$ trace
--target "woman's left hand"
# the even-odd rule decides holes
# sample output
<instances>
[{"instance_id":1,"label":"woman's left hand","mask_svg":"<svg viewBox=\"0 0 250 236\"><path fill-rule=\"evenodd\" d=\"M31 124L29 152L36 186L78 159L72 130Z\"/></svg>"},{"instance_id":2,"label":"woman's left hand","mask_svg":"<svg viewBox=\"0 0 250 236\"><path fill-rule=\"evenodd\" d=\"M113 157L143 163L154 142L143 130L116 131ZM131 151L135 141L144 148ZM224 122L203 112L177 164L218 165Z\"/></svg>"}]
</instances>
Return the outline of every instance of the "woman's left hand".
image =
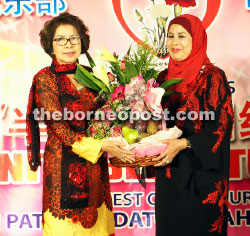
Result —
<instances>
[{"instance_id":1,"label":"woman's left hand","mask_svg":"<svg viewBox=\"0 0 250 236\"><path fill-rule=\"evenodd\" d=\"M157 164L153 166L157 167L160 166L165 166L171 163L175 157L181 150L186 149L187 146L186 141L185 139L164 139L166 140L162 140L161 143L166 144L168 145L166 149L161 155L156 158L153 158L152 161L161 161Z\"/></svg>"}]
</instances>

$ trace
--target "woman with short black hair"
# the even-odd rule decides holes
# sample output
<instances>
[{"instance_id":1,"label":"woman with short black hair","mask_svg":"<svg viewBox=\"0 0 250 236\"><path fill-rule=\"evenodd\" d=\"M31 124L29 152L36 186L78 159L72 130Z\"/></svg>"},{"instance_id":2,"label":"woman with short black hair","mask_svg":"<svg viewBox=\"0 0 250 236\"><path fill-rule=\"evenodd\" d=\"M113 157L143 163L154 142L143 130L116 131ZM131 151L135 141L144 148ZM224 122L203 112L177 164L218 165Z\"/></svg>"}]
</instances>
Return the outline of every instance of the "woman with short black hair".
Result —
<instances>
[{"instance_id":1,"label":"woman with short black hair","mask_svg":"<svg viewBox=\"0 0 250 236\"><path fill-rule=\"evenodd\" d=\"M47 54L51 56L53 60L51 66L42 69L34 76L30 93L27 114L27 140L28 158L31 169L35 171L41 163L40 156L40 139L38 122L33 113L38 109L42 114L46 113L47 132L48 136L44 152L43 179L43 236L50 236L96 235L109 236L114 235L114 218L112 210L112 200L110 192L109 178L107 158L102 155L103 152L108 152L113 156L120 158L124 161L132 161L131 152L120 148L124 145L120 142L102 141L86 136L87 123L85 119L81 119L75 114L82 112L94 111L100 106L95 100L96 93L78 82L74 77L77 62L80 55L86 52L89 46L89 40L88 29L79 18L68 13L64 13L47 21L40 33L42 46Z\"/></svg>"}]
</instances>

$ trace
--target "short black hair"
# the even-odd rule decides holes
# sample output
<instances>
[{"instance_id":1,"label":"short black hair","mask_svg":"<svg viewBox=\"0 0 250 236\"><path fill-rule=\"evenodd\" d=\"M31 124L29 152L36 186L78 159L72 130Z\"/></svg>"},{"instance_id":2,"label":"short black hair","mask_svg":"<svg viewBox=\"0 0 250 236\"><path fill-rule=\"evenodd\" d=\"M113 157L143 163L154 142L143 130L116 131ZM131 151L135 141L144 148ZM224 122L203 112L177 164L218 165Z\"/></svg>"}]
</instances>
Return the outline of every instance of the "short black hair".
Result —
<instances>
[{"instance_id":1,"label":"short black hair","mask_svg":"<svg viewBox=\"0 0 250 236\"><path fill-rule=\"evenodd\" d=\"M53 57L53 41L56 30L58 26L63 25L71 25L75 27L78 33L81 38L81 54L83 54L88 50L90 41L87 27L80 18L69 13L63 13L58 16L54 17L50 20L46 22L45 23L43 29L39 32L40 38L40 42L42 47L49 56Z\"/></svg>"}]
</instances>

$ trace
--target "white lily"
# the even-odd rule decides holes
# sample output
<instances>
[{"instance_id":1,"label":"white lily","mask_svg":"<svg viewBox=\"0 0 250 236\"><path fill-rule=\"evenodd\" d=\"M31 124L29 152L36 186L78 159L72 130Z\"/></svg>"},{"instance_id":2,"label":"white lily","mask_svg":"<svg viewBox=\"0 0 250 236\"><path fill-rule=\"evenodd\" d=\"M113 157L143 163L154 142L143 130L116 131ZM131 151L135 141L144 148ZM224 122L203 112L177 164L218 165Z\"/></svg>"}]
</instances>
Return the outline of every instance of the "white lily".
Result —
<instances>
[{"instance_id":1,"label":"white lily","mask_svg":"<svg viewBox=\"0 0 250 236\"><path fill-rule=\"evenodd\" d=\"M118 62L116 63L120 62L113 56L111 52L110 52L101 45L99 49L97 49L97 55L96 59L99 60L109 62Z\"/></svg>"},{"instance_id":2,"label":"white lily","mask_svg":"<svg viewBox=\"0 0 250 236\"><path fill-rule=\"evenodd\" d=\"M151 18L155 20L156 19L159 17L161 17L165 18L172 15L172 11L171 11L170 7L165 4L160 4L156 5L153 5L151 9L150 10L150 14Z\"/></svg>"},{"instance_id":3,"label":"white lily","mask_svg":"<svg viewBox=\"0 0 250 236\"><path fill-rule=\"evenodd\" d=\"M109 89L110 90L109 80L106 69L105 68L103 65L98 65L92 68L93 72L93 75L104 83Z\"/></svg>"}]
</instances>

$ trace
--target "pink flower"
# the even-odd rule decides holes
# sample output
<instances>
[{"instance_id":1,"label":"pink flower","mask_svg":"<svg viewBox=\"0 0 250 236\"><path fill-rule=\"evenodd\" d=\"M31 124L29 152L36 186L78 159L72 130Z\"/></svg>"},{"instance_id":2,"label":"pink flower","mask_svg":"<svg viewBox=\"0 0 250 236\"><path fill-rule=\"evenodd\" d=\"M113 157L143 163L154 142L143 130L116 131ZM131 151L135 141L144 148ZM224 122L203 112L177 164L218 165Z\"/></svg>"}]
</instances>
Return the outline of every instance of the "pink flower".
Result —
<instances>
[{"instance_id":1,"label":"pink flower","mask_svg":"<svg viewBox=\"0 0 250 236\"><path fill-rule=\"evenodd\" d=\"M155 82L153 85L154 89L155 88L159 87L159 84Z\"/></svg>"},{"instance_id":2,"label":"pink flower","mask_svg":"<svg viewBox=\"0 0 250 236\"><path fill-rule=\"evenodd\" d=\"M178 4L182 7L187 7L196 6L196 4L195 0L165 0L166 4L170 5L174 4Z\"/></svg>"},{"instance_id":3,"label":"pink flower","mask_svg":"<svg viewBox=\"0 0 250 236\"><path fill-rule=\"evenodd\" d=\"M120 68L122 71L125 70L125 61L123 59L121 62Z\"/></svg>"},{"instance_id":4,"label":"pink flower","mask_svg":"<svg viewBox=\"0 0 250 236\"><path fill-rule=\"evenodd\" d=\"M110 93L112 100L113 101L114 101L119 98L122 99L124 98L124 95L125 87L121 85L120 84L117 88L116 87L114 91L111 95Z\"/></svg>"},{"instance_id":5,"label":"pink flower","mask_svg":"<svg viewBox=\"0 0 250 236\"><path fill-rule=\"evenodd\" d=\"M112 73L108 72L107 74L110 81L113 82L115 79L115 77Z\"/></svg>"}]
</instances>

